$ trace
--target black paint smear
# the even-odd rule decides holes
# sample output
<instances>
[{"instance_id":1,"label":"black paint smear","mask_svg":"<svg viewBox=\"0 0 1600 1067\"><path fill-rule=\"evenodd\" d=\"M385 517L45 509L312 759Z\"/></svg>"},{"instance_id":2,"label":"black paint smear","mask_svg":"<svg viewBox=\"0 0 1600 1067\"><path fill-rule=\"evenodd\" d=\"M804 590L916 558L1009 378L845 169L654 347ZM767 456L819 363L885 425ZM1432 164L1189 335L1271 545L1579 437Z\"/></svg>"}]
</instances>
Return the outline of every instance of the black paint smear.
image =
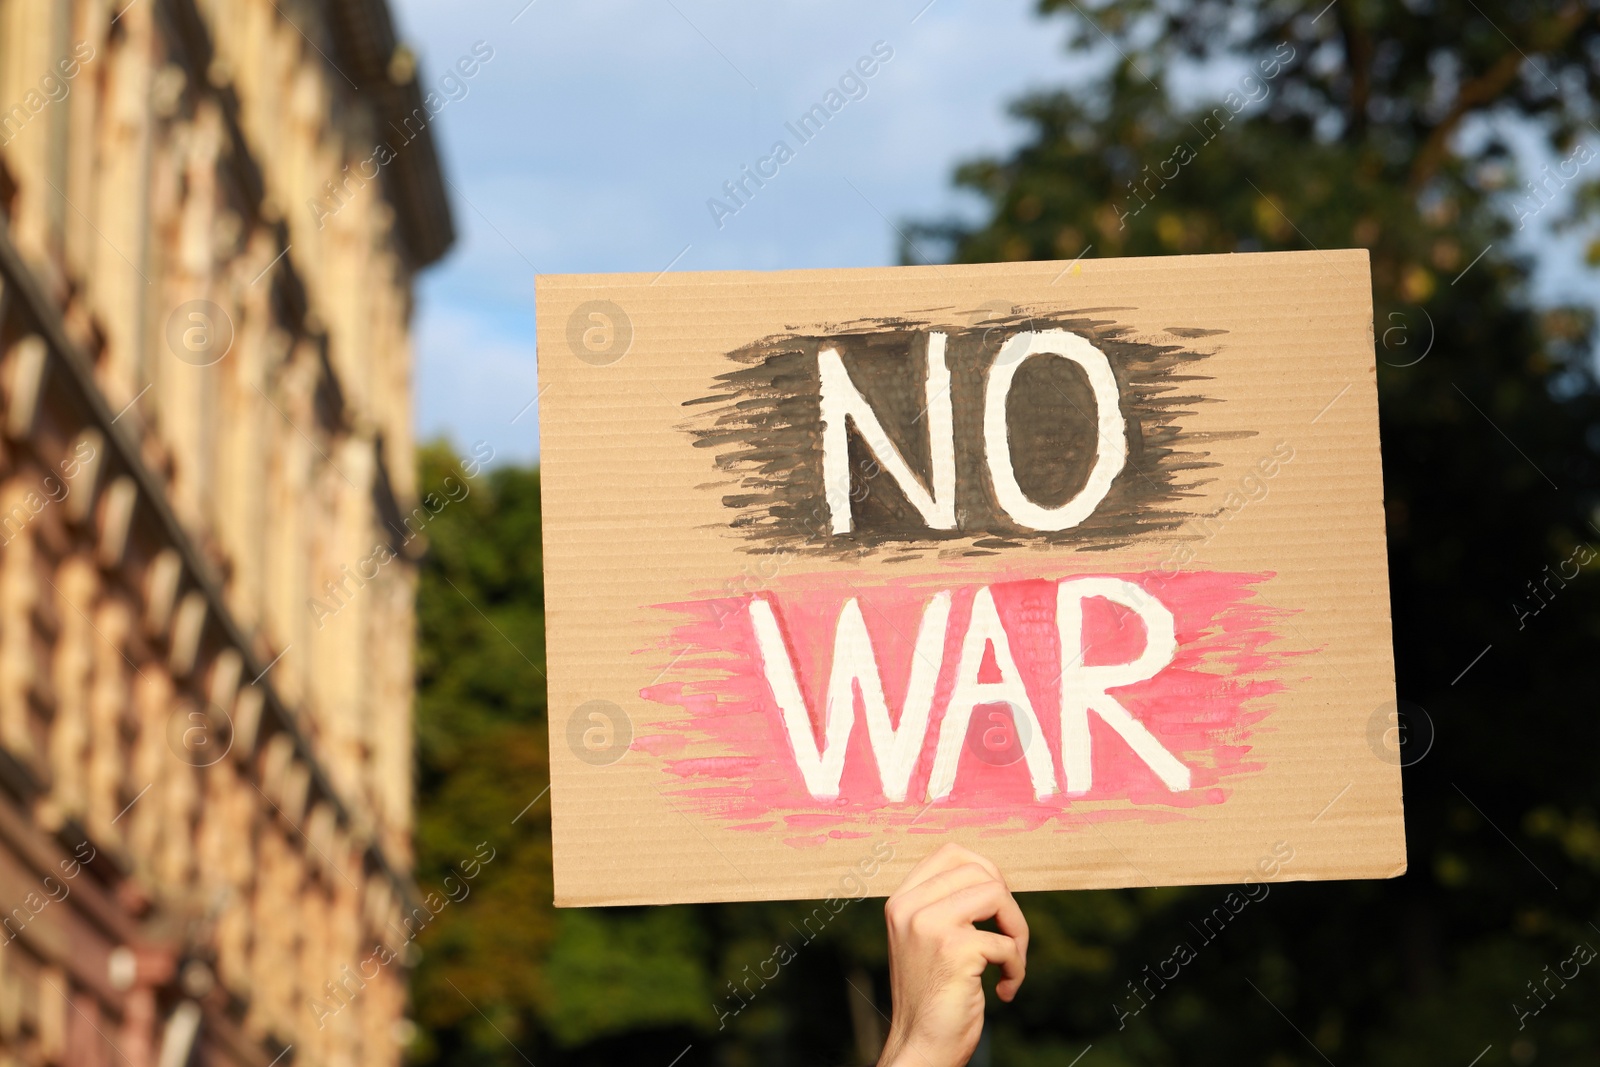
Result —
<instances>
[{"instance_id":1,"label":"black paint smear","mask_svg":"<svg viewBox=\"0 0 1600 1067\"><path fill-rule=\"evenodd\" d=\"M985 555L1026 543L1074 545L1085 550L1107 550L1149 535L1172 535L1197 513L1184 505L1207 479L1200 472L1217 466L1203 446L1210 441L1253 436L1254 430L1206 434L1185 431L1180 422L1199 404L1216 402L1199 391L1204 354L1185 347L1134 341L1130 328L1090 314L1123 309L1087 309L1070 315L998 315L967 329L911 319L876 319L769 337L728 353L739 368L717 376L715 393L684 404L702 410L684 427L732 481L722 502L733 512L728 525L752 538L751 552L803 550L838 556L860 556L884 546L902 560L927 550L942 555ZM1127 462L1094 513L1072 529L1045 533L1019 525L1004 512L993 495L983 451L983 391L989 366L1004 343L1020 332L1058 328L1082 335L1106 355L1118 384L1127 437ZM931 466L924 380L929 330L946 333L955 439L958 530L931 530L851 426L848 436L852 486L852 530L833 535L824 498L817 351L834 347L887 433L924 486L929 486ZM1076 364L1064 359L1031 359L1019 367L1006 408L1016 479L1029 498L1045 508L1063 504L1085 485L1096 450L1096 409L1087 377ZM1182 328L1167 332L1190 339L1225 332Z\"/></svg>"}]
</instances>

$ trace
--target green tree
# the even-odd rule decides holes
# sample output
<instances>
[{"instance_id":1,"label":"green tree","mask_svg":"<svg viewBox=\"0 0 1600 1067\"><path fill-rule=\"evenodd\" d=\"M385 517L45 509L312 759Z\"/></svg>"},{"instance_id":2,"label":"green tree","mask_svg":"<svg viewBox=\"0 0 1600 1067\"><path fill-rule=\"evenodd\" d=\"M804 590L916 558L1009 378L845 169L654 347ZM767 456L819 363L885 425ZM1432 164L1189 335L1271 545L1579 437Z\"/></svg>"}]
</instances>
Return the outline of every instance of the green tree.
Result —
<instances>
[{"instance_id":1,"label":"green tree","mask_svg":"<svg viewBox=\"0 0 1600 1067\"><path fill-rule=\"evenodd\" d=\"M964 164L956 180L989 204L982 226L924 225L911 231L907 257L939 240L957 262L1367 246L1372 257L1398 693L1426 710L1438 734L1425 758L1415 732L1405 772L1410 873L1389 883L1279 885L1154 997L1133 999L1126 985L1166 959L1222 894L1219 890L1033 896L1023 906L1045 930L1024 996L995 1014L995 1057L1013 1063L1062 1063L1092 1041L1096 1063L1468 1063L1489 1047L1484 1063L1591 1062L1600 1054L1600 976L1586 970L1536 1015L1519 1019L1511 1003L1539 1007L1525 983L1541 983L1583 940L1600 947L1598 730L1584 695L1584 663L1600 623L1591 561L1600 424L1587 308L1537 308L1530 296L1531 261L1512 252L1527 216L1587 230L1593 222L1599 29L1593 4L1338 0L1330 4L1154 0L1095 6L1045 0L1042 10L1062 15L1073 54L1116 61L1089 91L1037 93L1014 106L1033 133L1014 154ZM1204 102L1177 99L1174 81L1198 71L1219 88ZM1549 172L1527 167L1511 149L1520 136L1563 163ZM1127 922L1099 927L1087 918L1103 896L1126 903ZM1079 963L1061 951L1076 946L1103 950Z\"/></svg>"},{"instance_id":2,"label":"green tree","mask_svg":"<svg viewBox=\"0 0 1600 1067\"><path fill-rule=\"evenodd\" d=\"M543 968L529 963L546 957L554 932L547 795L528 808L549 781L544 737L543 600L537 472L502 466L471 477L447 446L433 445L420 455L420 490L445 502L422 529L427 545L417 594L416 814L417 883L422 892L446 893L444 885L485 842L495 857L472 879L469 896L446 906L417 940L423 954L412 983L413 1014L423 1030L415 1052L422 1063L520 1062L505 1041L527 1041L527 1016L549 996Z\"/></svg>"}]
</instances>

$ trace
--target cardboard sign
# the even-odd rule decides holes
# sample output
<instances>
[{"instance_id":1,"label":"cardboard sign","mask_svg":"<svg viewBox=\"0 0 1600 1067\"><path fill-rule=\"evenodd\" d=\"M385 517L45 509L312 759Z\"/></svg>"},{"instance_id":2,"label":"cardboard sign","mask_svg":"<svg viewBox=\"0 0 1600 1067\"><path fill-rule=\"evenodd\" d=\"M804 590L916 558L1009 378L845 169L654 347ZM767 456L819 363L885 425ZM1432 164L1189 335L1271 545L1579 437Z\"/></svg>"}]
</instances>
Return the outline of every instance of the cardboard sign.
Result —
<instances>
[{"instance_id":1,"label":"cardboard sign","mask_svg":"<svg viewBox=\"0 0 1600 1067\"><path fill-rule=\"evenodd\" d=\"M951 838L991 855L1017 890L1398 875L1405 867L1368 264L1364 250L828 271L541 277L537 290L556 904L575 905L886 895L920 856Z\"/></svg>"}]
</instances>

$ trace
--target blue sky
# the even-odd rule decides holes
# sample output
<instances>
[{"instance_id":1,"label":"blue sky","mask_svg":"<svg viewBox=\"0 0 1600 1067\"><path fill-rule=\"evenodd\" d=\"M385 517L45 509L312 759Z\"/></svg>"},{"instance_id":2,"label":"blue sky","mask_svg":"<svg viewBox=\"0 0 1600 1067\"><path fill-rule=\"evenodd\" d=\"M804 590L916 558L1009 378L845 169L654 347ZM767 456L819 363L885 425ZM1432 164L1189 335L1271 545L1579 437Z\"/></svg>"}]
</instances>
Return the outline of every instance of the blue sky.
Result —
<instances>
[{"instance_id":1,"label":"blue sky","mask_svg":"<svg viewBox=\"0 0 1600 1067\"><path fill-rule=\"evenodd\" d=\"M1016 146L1026 131L1006 115L1006 105L1030 89L1081 85L1116 57L1067 57L1062 19L1039 20L1032 0L881 0L875 3L699 0L393 0L402 35L420 52L419 76L427 87L450 89L451 101L434 121L460 237L453 251L421 278L415 333L415 420L420 439L446 435L460 447L488 440L499 459L529 461L537 456L534 278L539 273L875 266L896 262L899 223L976 212L978 204L949 184L958 161ZM1538 260L1534 289L1541 299L1596 300L1595 275L1580 268L1583 234L1551 234L1552 211L1512 243ZM802 146L785 127L826 95L879 42L894 52L820 134ZM755 165L781 137L797 152L739 213L717 223L706 203L745 165ZM1218 94L1229 79L1225 65L1168 71L1168 88L1178 100ZM457 86L443 81L474 48L494 55ZM1529 172L1548 159L1527 131L1515 131Z\"/></svg>"},{"instance_id":2,"label":"blue sky","mask_svg":"<svg viewBox=\"0 0 1600 1067\"><path fill-rule=\"evenodd\" d=\"M1059 20L1037 20L1031 0L889 0L873 4L812 0L802 5L701 0L533 0L395 0L401 32L420 52L419 78L433 86L481 40L495 52L435 120L460 235L451 255L421 278L416 324L416 423L420 438L447 435L460 446L488 439L502 459L532 460L537 451L537 408L516 417L535 393L534 273L874 266L897 261L896 223L975 210L949 183L957 161L1017 144L1024 131L1004 112L1007 103L1027 90L1076 82ZM820 134L803 146L783 128L825 95L879 41L894 52ZM798 151L743 209L717 226L706 202L782 137Z\"/></svg>"}]
</instances>

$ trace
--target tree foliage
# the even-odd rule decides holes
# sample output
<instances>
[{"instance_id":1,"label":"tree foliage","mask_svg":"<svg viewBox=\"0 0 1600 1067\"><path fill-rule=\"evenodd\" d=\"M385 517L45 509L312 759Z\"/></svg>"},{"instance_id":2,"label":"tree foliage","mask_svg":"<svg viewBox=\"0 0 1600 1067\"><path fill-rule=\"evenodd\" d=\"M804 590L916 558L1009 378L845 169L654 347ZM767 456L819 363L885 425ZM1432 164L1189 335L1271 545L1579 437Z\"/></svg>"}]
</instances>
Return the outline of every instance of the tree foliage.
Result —
<instances>
[{"instance_id":1,"label":"tree foliage","mask_svg":"<svg viewBox=\"0 0 1600 1067\"><path fill-rule=\"evenodd\" d=\"M1487 1047L1498 1062L1577 1062L1600 1054L1596 975L1543 985L1583 941L1600 946L1598 728L1584 708L1582 662L1600 627L1594 598L1597 413L1590 310L1535 305L1527 240L1544 222L1585 231L1592 226L1600 27L1593 4L1339 1L1326 7L1244 2L1136 2L1089 8L1069 0L1045 0L1069 28L1069 48L1085 58L1111 51L1117 61L1091 91L1034 94L1014 107L1033 133L1012 156L964 164L956 180L988 203L988 222L975 228L926 224L910 232L908 254L942 240L955 261L1368 247L1372 262L1398 694L1416 706L1405 769L1410 873L1392 882L1277 886L1132 1017L1106 1006L1138 1007L1126 985L1165 963L1219 894L1188 889L1116 935L1092 937L1114 960L1104 972L1054 970L1002 1015L994 1046L1019 1063L1094 1042L1098 1062L1469 1062ZM1025 904L1033 918L1077 915L1089 895L1041 895ZM1172 87L1198 68L1218 90L1189 107Z\"/></svg>"},{"instance_id":2,"label":"tree foliage","mask_svg":"<svg viewBox=\"0 0 1600 1067\"><path fill-rule=\"evenodd\" d=\"M1600 628L1595 592L1600 416L1587 308L1538 306L1531 290L1533 236L1548 222L1583 232L1593 223L1600 22L1593 3L1345 0L1305 7L1257 0L1142 0L1104 5L1044 0L1044 32L1065 33L1075 64L1105 70L1084 89L1033 94L1014 107L1030 133L1014 153L962 165L956 179L988 205L982 225L923 224L909 229L906 257L978 261L1358 247L1371 249L1398 692L1417 707L1405 757L1410 872L1388 882L1277 883L1159 986L1145 984L1225 896L1222 887L1030 895L1022 901L1035 933L1027 983L1014 1005L993 1004L983 1057L1009 1064L1091 1064L1578 1063L1600 1058L1600 965L1570 976L1575 943L1600 944L1600 725L1585 684ZM509 821L545 781L537 473L503 467L436 521L419 597L419 881L437 878L457 853L484 839L507 842L469 901L443 914L413 986L425 1063L521 1063L510 1042L543 1063L670 1063L768 1064L862 1062L886 1004L881 909L871 901L850 907L735 1016L728 990L786 939L805 906L780 904L552 913L547 806ZM425 486L451 461L437 450L424 460ZM1536 145L1553 164L1543 171L1516 145Z\"/></svg>"}]
</instances>

